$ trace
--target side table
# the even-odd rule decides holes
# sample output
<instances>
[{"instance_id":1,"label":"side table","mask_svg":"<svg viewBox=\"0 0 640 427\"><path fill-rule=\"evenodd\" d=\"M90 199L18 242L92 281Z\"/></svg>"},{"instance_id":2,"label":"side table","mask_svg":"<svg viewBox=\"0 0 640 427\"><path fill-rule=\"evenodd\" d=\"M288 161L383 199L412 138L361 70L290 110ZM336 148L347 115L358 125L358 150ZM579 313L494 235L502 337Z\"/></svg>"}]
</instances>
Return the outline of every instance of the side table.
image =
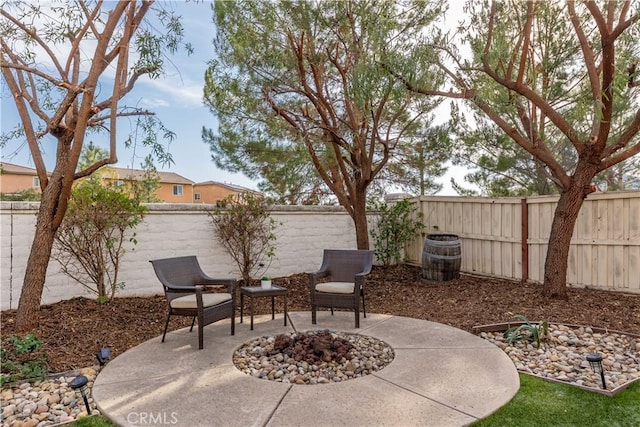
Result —
<instances>
[{"instance_id":1,"label":"side table","mask_svg":"<svg viewBox=\"0 0 640 427\"><path fill-rule=\"evenodd\" d=\"M244 322L243 321L244 297L246 294L250 299L250 330L253 330L254 310L253 299L260 297L271 297L272 319L275 319L275 296L284 296L284 326L287 326L287 289L283 287L272 285L271 288L266 289L259 286L245 286L240 288L240 323Z\"/></svg>"}]
</instances>

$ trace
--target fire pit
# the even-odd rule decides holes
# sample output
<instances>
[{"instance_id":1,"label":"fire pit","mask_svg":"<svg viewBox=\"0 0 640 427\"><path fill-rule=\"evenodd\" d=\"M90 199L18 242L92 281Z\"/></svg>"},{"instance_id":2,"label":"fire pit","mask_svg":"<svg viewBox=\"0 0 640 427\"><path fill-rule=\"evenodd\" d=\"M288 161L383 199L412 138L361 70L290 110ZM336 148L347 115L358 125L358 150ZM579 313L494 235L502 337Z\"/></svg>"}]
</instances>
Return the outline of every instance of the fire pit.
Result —
<instances>
[{"instance_id":1,"label":"fire pit","mask_svg":"<svg viewBox=\"0 0 640 427\"><path fill-rule=\"evenodd\" d=\"M254 377L279 382L299 384L318 384L344 381L361 377L382 369L394 359L394 351L386 342L368 336L323 330L298 333L290 333L258 338L241 346L233 355L233 363L241 371Z\"/></svg>"}]
</instances>

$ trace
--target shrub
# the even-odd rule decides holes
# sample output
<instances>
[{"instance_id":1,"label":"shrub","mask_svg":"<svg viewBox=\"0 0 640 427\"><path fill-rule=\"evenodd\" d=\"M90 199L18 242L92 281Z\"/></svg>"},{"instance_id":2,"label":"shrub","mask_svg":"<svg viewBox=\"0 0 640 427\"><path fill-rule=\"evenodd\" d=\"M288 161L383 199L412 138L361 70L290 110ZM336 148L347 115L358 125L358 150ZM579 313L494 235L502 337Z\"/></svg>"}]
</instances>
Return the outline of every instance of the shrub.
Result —
<instances>
[{"instance_id":1,"label":"shrub","mask_svg":"<svg viewBox=\"0 0 640 427\"><path fill-rule=\"evenodd\" d=\"M0 378L0 385L14 382L22 380L39 379L43 379L47 372L46 356L42 350L42 341L37 338L34 334L29 333L23 336L12 335L3 340L0 352L0 364L2 375Z\"/></svg>"},{"instance_id":2,"label":"shrub","mask_svg":"<svg viewBox=\"0 0 640 427\"><path fill-rule=\"evenodd\" d=\"M536 325L532 324L524 315L517 315L513 318L524 322L524 324L508 328L503 334L504 337L509 344L522 341L530 341L536 343L536 348L539 349L541 344L541 340L549 337L549 327L547 321L541 321Z\"/></svg>"},{"instance_id":3,"label":"shrub","mask_svg":"<svg viewBox=\"0 0 640 427\"><path fill-rule=\"evenodd\" d=\"M423 214L417 210L416 204L406 199L404 199L390 206L383 202L374 203L371 209L375 210L378 214L376 226L372 228L371 232L374 242L374 252L378 261L382 262L384 265L397 264L403 261L402 255L405 243L411 241L422 230L424 226L422 222Z\"/></svg>"},{"instance_id":4,"label":"shrub","mask_svg":"<svg viewBox=\"0 0 640 427\"><path fill-rule=\"evenodd\" d=\"M0 200L5 201L41 201L41 194L34 189L30 188L31 189L27 189L14 193L0 193Z\"/></svg>"},{"instance_id":5,"label":"shrub","mask_svg":"<svg viewBox=\"0 0 640 427\"><path fill-rule=\"evenodd\" d=\"M252 193L248 192L233 196L224 199L213 212L209 212L214 228L217 241L225 248L236 264L245 284L249 286L252 277L260 277L259 271L267 268L269 264L265 265L265 261L271 261L275 254L275 248L274 244L276 237L274 233L276 222L270 216L266 202L263 198Z\"/></svg>"},{"instance_id":6,"label":"shrub","mask_svg":"<svg viewBox=\"0 0 640 427\"><path fill-rule=\"evenodd\" d=\"M66 215L56 237L56 243L52 255L61 265L61 271L82 285L91 293L95 294L101 303L112 299L118 290L124 288L124 283L117 280L121 259L125 252L125 240L136 245L135 232L127 239L128 233L141 221L146 210L136 199L130 199L125 190L114 185L103 185L98 179L89 179L82 182L73 189Z\"/></svg>"}]
</instances>

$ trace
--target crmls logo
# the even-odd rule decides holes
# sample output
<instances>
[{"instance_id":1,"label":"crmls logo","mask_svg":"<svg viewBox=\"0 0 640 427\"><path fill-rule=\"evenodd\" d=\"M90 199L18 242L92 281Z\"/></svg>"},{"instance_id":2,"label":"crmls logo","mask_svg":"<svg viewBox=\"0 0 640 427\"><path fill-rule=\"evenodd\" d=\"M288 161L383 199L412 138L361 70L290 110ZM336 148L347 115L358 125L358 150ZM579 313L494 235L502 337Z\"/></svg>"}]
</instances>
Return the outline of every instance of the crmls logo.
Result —
<instances>
[{"instance_id":1,"label":"crmls logo","mask_svg":"<svg viewBox=\"0 0 640 427\"><path fill-rule=\"evenodd\" d=\"M171 412L170 413L164 412L130 412L127 416L127 422L133 425L174 425L178 423L177 412Z\"/></svg>"}]
</instances>

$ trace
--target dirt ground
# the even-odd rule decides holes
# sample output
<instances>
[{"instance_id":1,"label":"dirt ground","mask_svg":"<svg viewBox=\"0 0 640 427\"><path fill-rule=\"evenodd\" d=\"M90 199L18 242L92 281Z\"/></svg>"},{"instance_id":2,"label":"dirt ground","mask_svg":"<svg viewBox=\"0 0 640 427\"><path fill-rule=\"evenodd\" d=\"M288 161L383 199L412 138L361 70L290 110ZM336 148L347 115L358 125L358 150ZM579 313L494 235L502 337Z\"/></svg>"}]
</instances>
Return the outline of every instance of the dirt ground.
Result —
<instances>
[{"instance_id":1,"label":"dirt ground","mask_svg":"<svg viewBox=\"0 0 640 427\"><path fill-rule=\"evenodd\" d=\"M640 295L585 289L569 289L569 302L541 298L541 285L463 275L459 280L435 283L420 279L420 268L412 266L393 266L389 267L375 267L366 282L366 303L368 312L405 316L439 322L469 331L476 325L505 322L518 313L533 321L543 320L605 328L640 334ZM163 296L144 298L118 298L108 303L100 304L87 298L77 298L42 307L40 313L40 326L35 332L44 343L42 351L46 353L49 372L61 372L96 365L96 352L101 347L110 347L113 357L151 338L161 335L166 317L166 302ZM273 283L289 289L289 311L309 311L308 279L304 273L291 276L273 279ZM2 311L1 322L3 340L14 332L15 311ZM270 313L270 301L264 298L256 300L257 313ZM188 319L173 317L170 323L171 330L182 328L190 323Z\"/></svg>"}]
</instances>

